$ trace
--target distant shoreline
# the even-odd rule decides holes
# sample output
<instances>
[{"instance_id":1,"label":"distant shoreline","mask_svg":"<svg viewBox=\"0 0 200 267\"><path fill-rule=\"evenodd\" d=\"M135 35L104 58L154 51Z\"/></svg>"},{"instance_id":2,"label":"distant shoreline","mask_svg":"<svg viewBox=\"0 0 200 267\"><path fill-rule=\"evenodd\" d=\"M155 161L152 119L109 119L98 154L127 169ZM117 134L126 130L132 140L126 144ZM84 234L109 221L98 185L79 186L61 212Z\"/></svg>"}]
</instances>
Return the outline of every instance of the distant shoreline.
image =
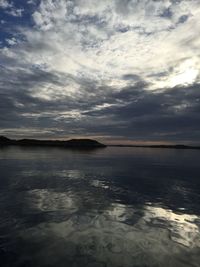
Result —
<instances>
[{"instance_id":1,"label":"distant shoreline","mask_svg":"<svg viewBox=\"0 0 200 267\"><path fill-rule=\"evenodd\" d=\"M102 148L109 147L119 147L146 148L150 148L171 149L187 149L200 150L200 146L193 146L180 144L174 145L134 145L112 144L108 144L106 145L95 140L91 139L72 139L64 141L56 140L46 140L28 139L24 139L16 140L10 139L4 136L0 136L0 147L11 146L35 147L55 147L79 149L81 148L86 149Z\"/></svg>"},{"instance_id":2,"label":"distant shoreline","mask_svg":"<svg viewBox=\"0 0 200 267\"><path fill-rule=\"evenodd\" d=\"M108 145L106 146L113 147L125 147L142 148L153 148L170 149L191 149L200 150L200 146L196 146L182 145Z\"/></svg>"}]
</instances>

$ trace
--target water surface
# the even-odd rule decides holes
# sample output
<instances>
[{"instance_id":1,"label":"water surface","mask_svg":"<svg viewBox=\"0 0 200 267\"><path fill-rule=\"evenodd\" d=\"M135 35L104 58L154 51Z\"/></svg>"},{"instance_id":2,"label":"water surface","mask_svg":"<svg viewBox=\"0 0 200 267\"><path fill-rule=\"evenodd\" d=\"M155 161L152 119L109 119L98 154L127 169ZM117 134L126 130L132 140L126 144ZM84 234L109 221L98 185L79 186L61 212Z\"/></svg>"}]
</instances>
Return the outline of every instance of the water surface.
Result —
<instances>
[{"instance_id":1,"label":"water surface","mask_svg":"<svg viewBox=\"0 0 200 267\"><path fill-rule=\"evenodd\" d=\"M200 266L200 151L190 150L139 148L123 148L111 147L90 151L67 150L59 148L30 148L11 147L7 148L0 148L0 260L1 266L32 267L76 267L159 267L179 267Z\"/></svg>"}]
</instances>

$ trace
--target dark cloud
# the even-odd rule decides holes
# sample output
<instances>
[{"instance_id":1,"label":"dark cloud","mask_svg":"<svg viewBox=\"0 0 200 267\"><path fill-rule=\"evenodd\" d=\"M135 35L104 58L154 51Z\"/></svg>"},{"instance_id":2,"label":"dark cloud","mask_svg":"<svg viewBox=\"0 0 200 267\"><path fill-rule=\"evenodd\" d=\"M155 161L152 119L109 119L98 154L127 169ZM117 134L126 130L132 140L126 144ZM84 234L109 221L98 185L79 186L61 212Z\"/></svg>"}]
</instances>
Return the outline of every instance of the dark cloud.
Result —
<instances>
[{"instance_id":1,"label":"dark cloud","mask_svg":"<svg viewBox=\"0 0 200 267\"><path fill-rule=\"evenodd\" d=\"M194 85L194 86L182 88L176 88L166 91L154 92L154 93L141 89L128 88L119 93L114 94L113 97L117 103L117 99L129 103L123 106L112 106L95 112L89 111L90 116L109 118L107 117L112 116L112 121L115 121L115 127L106 128L110 135L121 135L133 140L157 140L190 141L192 140L197 142L199 141L200 127L200 119L199 115L200 103L200 98L199 85Z\"/></svg>"},{"instance_id":2,"label":"dark cloud","mask_svg":"<svg viewBox=\"0 0 200 267\"><path fill-rule=\"evenodd\" d=\"M135 74L129 73L131 74L127 74L123 75L122 79L123 78L125 80L132 80L139 81L141 79L140 76L139 76Z\"/></svg>"},{"instance_id":3,"label":"dark cloud","mask_svg":"<svg viewBox=\"0 0 200 267\"><path fill-rule=\"evenodd\" d=\"M113 138L118 138L122 136L126 139L133 140L149 140L189 141L198 142L200 134L200 119L199 115L200 107L200 89L198 84L186 87L177 87L172 89L151 91L147 89L147 84L141 81L132 86L126 87L119 91L116 91L108 87L100 86L94 81L60 73L52 73L36 68L27 71L27 72L19 70L9 74L9 69L2 69L4 79L1 79L0 89L0 130L11 129L43 129L40 134L32 134L35 136L40 136L61 137L66 134L87 135L98 135L113 136ZM45 84L49 84L59 86L64 86L68 80L73 80L80 85L79 98L67 94L60 98L45 99L38 97L32 95L34 88L42 88ZM132 75L125 75L124 79L134 79L141 80L140 77Z\"/></svg>"},{"instance_id":4,"label":"dark cloud","mask_svg":"<svg viewBox=\"0 0 200 267\"><path fill-rule=\"evenodd\" d=\"M164 9L160 16L166 18L170 18L174 15L173 14L170 8L165 8L167 9Z\"/></svg>"}]
</instances>

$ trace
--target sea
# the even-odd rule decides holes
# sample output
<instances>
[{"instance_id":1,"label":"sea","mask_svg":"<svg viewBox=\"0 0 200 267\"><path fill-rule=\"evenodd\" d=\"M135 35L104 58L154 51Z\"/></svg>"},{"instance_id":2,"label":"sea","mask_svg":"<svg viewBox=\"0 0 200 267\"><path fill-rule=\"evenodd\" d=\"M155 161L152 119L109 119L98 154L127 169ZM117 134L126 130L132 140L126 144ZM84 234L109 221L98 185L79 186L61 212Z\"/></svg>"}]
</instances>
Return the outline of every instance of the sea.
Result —
<instances>
[{"instance_id":1,"label":"sea","mask_svg":"<svg viewBox=\"0 0 200 267\"><path fill-rule=\"evenodd\" d=\"M160 267L200 267L200 150L121 147L111 147L89 150L73 150L61 148L11 147L0 147L0 267Z\"/></svg>"}]
</instances>

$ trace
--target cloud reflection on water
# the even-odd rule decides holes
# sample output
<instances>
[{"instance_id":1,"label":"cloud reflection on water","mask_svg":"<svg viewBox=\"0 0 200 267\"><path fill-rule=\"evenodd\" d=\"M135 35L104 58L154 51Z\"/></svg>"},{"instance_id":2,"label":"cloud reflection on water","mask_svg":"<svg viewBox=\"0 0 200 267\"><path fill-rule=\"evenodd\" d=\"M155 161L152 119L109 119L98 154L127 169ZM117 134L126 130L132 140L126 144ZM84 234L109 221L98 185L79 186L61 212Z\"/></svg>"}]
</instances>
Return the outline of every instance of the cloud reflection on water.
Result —
<instances>
[{"instance_id":1,"label":"cloud reflection on water","mask_svg":"<svg viewBox=\"0 0 200 267\"><path fill-rule=\"evenodd\" d=\"M6 161L0 159L0 166L2 171L0 197L0 245L4 249L2 253L7 267L12 259L13 266L45 267L49 266L92 267L156 267L160 266L165 267L199 267L200 257L200 218L198 202L198 173L194 172L196 164L192 159L197 157L197 151L191 151L184 154L172 150L161 153L153 150L136 149L132 150L113 148L91 154L82 154L59 150L27 150L26 152L13 147L14 153L6 152ZM190 179L186 179L190 170ZM176 157L178 163L174 164Z\"/></svg>"},{"instance_id":2,"label":"cloud reflection on water","mask_svg":"<svg viewBox=\"0 0 200 267\"><path fill-rule=\"evenodd\" d=\"M148 262L152 266L160 266L169 256L171 259L166 266L190 266L189 263L192 257L197 257L195 251L200 248L200 237L198 223L200 218L196 215L187 214L183 211L178 214L166 208L151 203L147 203L143 206L135 206L127 205L115 202L115 199L111 199L105 192L111 188L99 181L95 180L91 187L88 183L82 190L86 192L80 193L76 186L72 187L66 192L57 192L53 190L34 190L28 192L29 198L29 204L35 212L52 212L51 217L47 220L21 233L23 239L27 241L31 237L32 242L44 241L45 243L42 254L48 255L49 261L56 256L55 253L58 253L56 246L60 247L60 261L54 263L60 265L66 256L69 262L73 261L76 266L80 265L80 258L84 256L87 266L132 266L133 261L138 266L144 266ZM104 198L102 198L102 191L96 191L92 192L92 188L101 187L105 193ZM43 262L39 253L33 256L37 262ZM88 185L90 189L90 194L86 197L88 190ZM62 220L58 213L62 212L63 215ZM182 257L182 263L179 262ZM44 259L48 262L48 258Z\"/></svg>"}]
</instances>

